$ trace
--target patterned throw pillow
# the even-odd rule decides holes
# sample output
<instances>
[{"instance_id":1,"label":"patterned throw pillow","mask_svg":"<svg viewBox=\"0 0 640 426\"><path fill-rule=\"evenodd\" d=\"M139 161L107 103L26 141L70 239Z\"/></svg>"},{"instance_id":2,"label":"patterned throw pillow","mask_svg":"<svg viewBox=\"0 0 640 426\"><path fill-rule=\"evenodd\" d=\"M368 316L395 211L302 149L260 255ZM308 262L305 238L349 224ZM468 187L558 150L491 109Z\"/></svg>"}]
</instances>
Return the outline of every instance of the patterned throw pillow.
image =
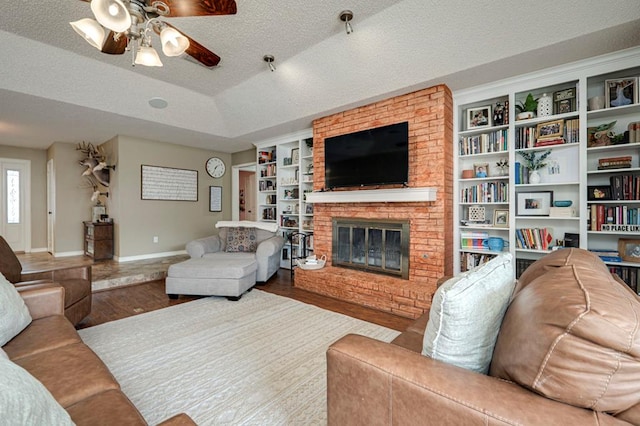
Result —
<instances>
[{"instance_id":1,"label":"patterned throw pillow","mask_svg":"<svg viewBox=\"0 0 640 426\"><path fill-rule=\"evenodd\" d=\"M226 252L255 252L257 248L257 240L255 228L234 227L232 228L228 228L227 232L226 247Z\"/></svg>"}]
</instances>

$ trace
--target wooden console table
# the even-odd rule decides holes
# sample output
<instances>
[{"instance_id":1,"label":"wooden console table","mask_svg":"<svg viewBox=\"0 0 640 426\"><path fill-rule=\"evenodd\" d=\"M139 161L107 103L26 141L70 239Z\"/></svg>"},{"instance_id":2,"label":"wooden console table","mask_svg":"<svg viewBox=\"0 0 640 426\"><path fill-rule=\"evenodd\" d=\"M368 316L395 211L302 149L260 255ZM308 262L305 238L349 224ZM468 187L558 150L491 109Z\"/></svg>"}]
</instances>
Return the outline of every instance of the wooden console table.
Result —
<instances>
[{"instance_id":1,"label":"wooden console table","mask_svg":"<svg viewBox=\"0 0 640 426\"><path fill-rule=\"evenodd\" d=\"M84 254L96 260L113 259L113 223L91 222L84 222Z\"/></svg>"}]
</instances>

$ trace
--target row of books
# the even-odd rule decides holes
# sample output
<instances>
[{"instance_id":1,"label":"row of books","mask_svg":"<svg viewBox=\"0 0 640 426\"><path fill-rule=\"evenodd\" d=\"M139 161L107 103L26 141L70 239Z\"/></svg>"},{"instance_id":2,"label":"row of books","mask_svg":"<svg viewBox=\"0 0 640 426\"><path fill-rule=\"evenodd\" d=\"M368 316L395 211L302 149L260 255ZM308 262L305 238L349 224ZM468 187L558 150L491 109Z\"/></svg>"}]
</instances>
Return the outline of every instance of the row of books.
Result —
<instances>
[{"instance_id":1,"label":"row of books","mask_svg":"<svg viewBox=\"0 0 640 426\"><path fill-rule=\"evenodd\" d=\"M633 267L609 265L609 271L617 275L635 292L640 296L640 274L637 267Z\"/></svg>"},{"instance_id":2,"label":"row of books","mask_svg":"<svg viewBox=\"0 0 640 426\"><path fill-rule=\"evenodd\" d=\"M276 176L276 174L277 168L275 163L273 164L268 164L261 168L260 172L260 176L263 177L272 177Z\"/></svg>"},{"instance_id":3,"label":"row of books","mask_svg":"<svg viewBox=\"0 0 640 426\"><path fill-rule=\"evenodd\" d=\"M467 271L485 263L495 257L495 255L479 253L461 253L460 258L460 267L462 272Z\"/></svg>"},{"instance_id":4,"label":"row of books","mask_svg":"<svg viewBox=\"0 0 640 426\"><path fill-rule=\"evenodd\" d=\"M514 176L516 185L523 184L529 184L529 176L530 170L523 164L519 162L515 162L514 169Z\"/></svg>"},{"instance_id":5,"label":"row of books","mask_svg":"<svg viewBox=\"0 0 640 426\"><path fill-rule=\"evenodd\" d=\"M535 260L529 259L527 259L517 258L515 262L516 276L517 280L521 276L524 271L533 263L535 262Z\"/></svg>"},{"instance_id":6,"label":"row of books","mask_svg":"<svg viewBox=\"0 0 640 426\"><path fill-rule=\"evenodd\" d=\"M272 191L276 190L276 184L274 181L270 180L260 180L258 184L258 187L259 191Z\"/></svg>"},{"instance_id":7,"label":"row of books","mask_svg":"<svg viewBox=\"0 0 640 426\"><path fill-rule=\"evenodd\" d=\"M628 124L629 139L629 143L639 143L640 141L640 121L636 121L638 122L632 122Z\"/></svg>"},{"instance_id":8,"label":"row of books","mask_svg":"<svg viewBox=\"0 0 640 426\"><path fill-rule=\"evenodd\" d=\"M503 129L490 133L460 138L459 147L459 154L460 156L494 152L506 152L508 149L508 129Z\"/></svg>"},{"instance_id":9,"label":"row of books","mask_svg":"<svg viewBox=\"0 0 640 426\"><path fill-rule=\"evenodd\" d=\"M516 229L516 247L522 249L545 250L549 250L553 240L552 233L552 229L548 228L523 228L519 229Z\"/></svg>"},{"instance_id":10,"label":"row of books","mask_svg":"<svg viewBox=\"0 0 640 426\"><path fill-rule=\"evenodd\" d=\"M461 245L461 249L472 249L481 250L487 248L482 244L489 236L488 232L482 231L460 231Z\"/></svg>"},{"instance_id":11,"label":"row of books","mask_svg":"<svg viewBox=\"0 0 640 426\"><path fill-rule=\"evenodd\" d=\"M588 230L595 231L640 232L640 207L633 207L625 205L617 205L591 204L587 206L588 212Z\"/></svg>"},{"instance_id":12,"label":"row of books","mask_svg":"<svg viewBox=\"0 0 640 426\"><path fill-rule=\"evenodd\" d=\"M618 174L610 177L611 191L611 198L614 200L640 200L640 175L628 174Z\"/></svg>"},{"instance_id":13,"label":"row of books","mask_svg":"<svg viewBox=\"0 0 640 426\"><path fill-rule=\"evenodd\" d=\"M277 202L277 198L276 194L269 194L271 195L266 195L265 200L266 204L276 204Z\"/></svg>"},{"instance_id":14,"label":"row of books","mask_svg":"<svg viewBox=\"0 0 640 426\"><path fill-rule=\"evenodd\" d=\"M502 181L497 181L495 182L483 182L471 187L463 188L460 195L460 202L465 203L471 202L475 203L508 202L509 186L508 182Z\"/></svg>"},{"instance_id":15,"label":"row of books","mask_svg":"<svg viewBox=\"0 0 640 426\"><path fill-rule=\"evenodd\" d=\"M265 220L275 220L276 218L276 208L274 207L270 207L262 210L262 219Z\"/></svg>"},{"instance_id":16,"label":"row of books","mask_svg":"<svg viewBox=\"0 0 640 426\"><path fill-rule=\"evenodd\" d=\"M555 134L552 136L538 136L538 128L540 125L516 128L515 139L515 149L522 149L572 143L579 143L579 119L564 120L563 130L561 134Z\"/></svg>"}]
</instances>

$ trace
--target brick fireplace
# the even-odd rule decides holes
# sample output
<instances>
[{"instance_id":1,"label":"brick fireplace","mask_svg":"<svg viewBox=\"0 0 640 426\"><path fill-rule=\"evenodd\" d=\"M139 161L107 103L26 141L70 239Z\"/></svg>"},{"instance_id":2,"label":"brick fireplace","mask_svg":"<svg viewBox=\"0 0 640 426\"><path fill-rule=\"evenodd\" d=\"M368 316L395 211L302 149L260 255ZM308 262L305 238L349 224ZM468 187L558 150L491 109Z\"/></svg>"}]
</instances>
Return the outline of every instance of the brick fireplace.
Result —
<instances>
[{"instance_id":1,"label":"brick fireplace","mask_svg":"<svg viewBox=\"0 0 640 426\"><path fill-rule=\"evenodd\" d=\"M439 85L315 120L313 125L314 143L314 190L322 190L324 185L324 138L406 121L409 121L409 188L431 187L437 189L437 200L425 202L352 202L318 203L314 205L314 249L317 256L326 255L328 260L325 268L315 271L295 270L294 286L329 296L411 318L416 318L429 308L438 278L452 273L453 180L452 176L453 124L452 94L446 86ZM408 278L375 274L371 272L334 266L332 262L332 227L334 218L388 221L409 221ZM385 186L380 188L398 188L401 186ZM374 188L360 189L366 191Z\"/></svg>"}]
</instances>

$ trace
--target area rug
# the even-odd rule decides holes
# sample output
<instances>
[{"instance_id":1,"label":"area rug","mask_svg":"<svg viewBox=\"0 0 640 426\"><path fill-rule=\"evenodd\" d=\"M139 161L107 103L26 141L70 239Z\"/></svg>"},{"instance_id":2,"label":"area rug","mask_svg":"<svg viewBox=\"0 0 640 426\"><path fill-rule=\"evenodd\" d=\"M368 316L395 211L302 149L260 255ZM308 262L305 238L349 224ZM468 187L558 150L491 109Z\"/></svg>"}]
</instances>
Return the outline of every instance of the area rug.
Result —
<instances>
[{"instance_id":1,"label":"area rug","mask_svg":"<svg viewBox=\"0 0 640 426\"><path fill-rule=\"evenodd\" d=\"M388 342L400 333L393 330L259 290L252 290L236 302L214 297L206 298L96 326L79 331L84 341L102 358L121 385L122 389L150 424L155 424L177 413L186 412L200 425L326 425L326 351L329 345L348 333L360 334Z\"/></svg>"}]
</instances>

